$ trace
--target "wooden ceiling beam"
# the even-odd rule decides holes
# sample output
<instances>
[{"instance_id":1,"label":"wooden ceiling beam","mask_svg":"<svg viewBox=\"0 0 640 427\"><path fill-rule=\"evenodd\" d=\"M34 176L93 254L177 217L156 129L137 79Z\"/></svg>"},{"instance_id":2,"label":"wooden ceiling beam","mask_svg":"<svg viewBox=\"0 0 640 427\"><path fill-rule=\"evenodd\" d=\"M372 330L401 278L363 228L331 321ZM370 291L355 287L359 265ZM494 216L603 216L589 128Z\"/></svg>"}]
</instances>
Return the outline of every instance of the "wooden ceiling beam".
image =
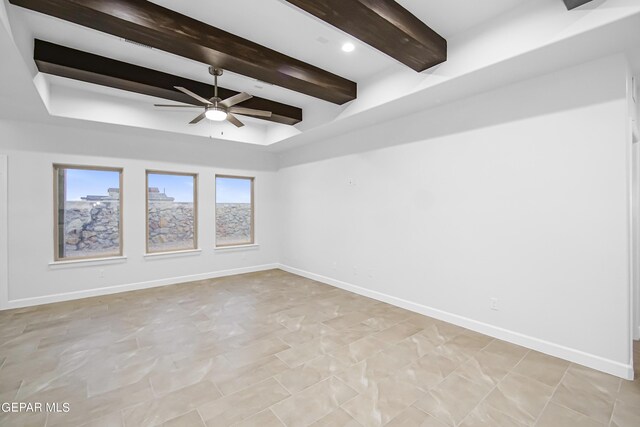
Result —
<instances>
[{"instance_id":1,"label":"wooden ceiling beam","mask_svg":"<svg viewBox=\"0 0 640 427\"><path fill-rule=\"evenodd\" d=\"M391 0L286 0L287 2L300 8L314 16L364 42L415 70L421 72L447 60L447 44L446 40L395 1Z\"/></svg>"},{"instance_id":2,"label":"wooden ceiling beam","mask_svg":"<svg viewBox=\"0 0 640 427\"><path fill-rule=\"evenodd\" d=\"M174 54L260 80L314 97L338 104L343 104L356 98L357 92L356 83L278 52L148 1L138 0L10 0L11 4L19 6Z\"/></svg>"},{"instance_id":3,"label":"wooden ceiling beam","mask_svg":"<svg viewBox=\"0 0 640 427\"><path fill-rule=\"evenodd\" d=\"M583 5L592 1L593 0L563 0L568 10L571 10L578 7Z\"/></svg>"},{"instance_id":4,"label":"wooden ceiling beam","mask_svg":"<svg viewBox=\"0 0 640 427\"><path fill-rule=\"evenodd\" d=\"M184 87L207 99L213 96L214 89L213 85L192 80L81 51L36 39L34 51L34 59L40 72L151 96L178 102L195 105L199 105L194 99L175 89L174 85ZM285 104L258 97L254 97L237 105L254 109L270 111L274 114L270 118L251 116L256 118L289 125L298 124L302 119L302 109ZM238 92L219 87L219 95L223 99L236 95Z\"/></svg>"}]
</instances>

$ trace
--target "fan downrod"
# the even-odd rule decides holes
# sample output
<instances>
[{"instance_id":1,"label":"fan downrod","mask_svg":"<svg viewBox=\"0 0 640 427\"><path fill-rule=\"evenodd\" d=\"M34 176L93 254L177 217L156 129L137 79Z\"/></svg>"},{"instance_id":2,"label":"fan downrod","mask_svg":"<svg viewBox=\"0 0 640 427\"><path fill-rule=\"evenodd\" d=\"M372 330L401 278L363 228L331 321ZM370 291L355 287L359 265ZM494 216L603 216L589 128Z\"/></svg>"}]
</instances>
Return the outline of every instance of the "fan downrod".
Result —
<instances>
[{"instance_id":1,"label":"fan downrod","mask_svg":"<svg viewBox=\"0 0 640 427\"><path fill-rule=\"evenodd\" d=\"M223 70L221 68L217 68L213 66L209 66L209 73L214 76L214 95L212 99L210 100L214 101L214 103L216 107L220 99L218 95L218 77L219 77L223 74Z\"/></svg>"}]
</instances>

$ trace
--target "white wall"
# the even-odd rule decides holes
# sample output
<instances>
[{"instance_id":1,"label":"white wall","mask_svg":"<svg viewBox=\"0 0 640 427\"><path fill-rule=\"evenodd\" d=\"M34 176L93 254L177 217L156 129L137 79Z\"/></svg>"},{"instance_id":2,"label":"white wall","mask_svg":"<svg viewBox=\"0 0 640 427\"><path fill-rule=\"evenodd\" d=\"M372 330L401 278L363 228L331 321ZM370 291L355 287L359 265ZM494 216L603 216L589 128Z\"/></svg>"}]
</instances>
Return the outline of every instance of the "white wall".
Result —
<instances>
[{"instance_id":1,"label":"white wall","mask_svg":"<svg viewBox=\"0 0 640 427\"><path fill-rule=\"evenodd\" d=\"M279 247L276 233L277 211L276 172L274 157L268 153L214 140L204 145L201 139L138 132L126 128L118 131L85 129L73 127L12 121L0 121L0 154L8 154L9 186L8 220L9 266L9 307L27 305L137 288L198 279L223 274L275 266L279 259ZM51 266L53 252L52 163L124 167L124 252L127 261L110 264ZM148 169L199 173L199 245L202 250L199 254L158 259L145 258L145 172ZM256 238L259 248L236 251L215 251L214 178L216 173L256 176Z\"/></svg>"},{"instance_id":2,"label":"white wall","mask_svg":"<svg viewBox=\"0 0 640 427\"><path fill-rule=\"evenodd\" d=\"M630 144L627 139L626 62L620 55L516 84L452 104L284 153L279 177L283 220L283 263L294 271L606 371L625 377L632 374L630 365L629 176ZM499 311L490 311L489 298L498 298Z\"/></svg>"},{"instance_id":3,"label":"white wall","mask_svg":"<svg viewBox=\"0 0 640 427\"><path fill-rule=\"evenodd\" d=\"M633 331L635 340L640 340L640 127L640 110L638 107L638 101L640 98L640 92L638 88L638 81L640 81L640 73L637 72L640 68L640 50L636 50L629 53L630 66L627 76L627 95L629 107L630 127L630 137L633 142L632 158L633 173L632 177L633 181L631 198L632 200L632 241L632 256L633 290L632 301Z\"/></svg>"},{"instance_id":4,"label":"white wall","mask_svg":"<svg viewBox=\"0 0 640 427\"><path fill-rule=\"evenodd\" d=\"M0 154L0 309L6 306L8 301L8 267L7 263L8 259L7 220L8 210L7 205L8 197L7 162L7 156Z\"/></svg>"},{"instance_id":5,"label":"white wall","mask_svg":"<svg viewBox=\"0 0 640 427\"><path fill-rule=\"evenodd\" d=\"M629 114L630 126L628 138L632 141L633 145L632 152L632 179L633 179L631 196L632 204L632 280L633 284L632 301L633 331L635 340L640 340L640 136L638 128L640 118L637 100L640 96L637 92L637 88L634 84L634 74L632 69L629 69L627 76L627 96L629 108Z\"/></svg>"},{"instance_id":6,"label":"white wall","mask_svg":"<svg viewBox=\"0 0 640 427\"><path fill-rule=\"evenodd\" d=\"M201 278L284 264L288 269L621 376L630 374L630 171L631 147L628 138L628 105L625 93L626 63L620 55L558 72L284 153L279 161L263 148L213 140L209 146L200 139L138 130L60 120L45 124L0 120L0 154L8 154L9 186L9 305L18 306ZM51 163L56 162L124 167L124 225L126 262L62 268L48 265L53 260ZM199 225L201 255L161 259L144 259L144 168L191 171L200 173ZM256 230L259 249L234 252L214 251L214 173L256 175ZM489 310L489 298L498 298L499 311Z\"/></svg>"},{"instance_id":7,"label":"white wall","mask_svg":"<svg viewBox=\"0 0 640 427\"><path fill-rule=\"evenodd\" d=\"M633 181L631 198L632 202L632 277L633 287L632 298L633 334L635 340L640 340L640 144L637 140L632 147L632 177Z\"/></svg>"}]
</instances>

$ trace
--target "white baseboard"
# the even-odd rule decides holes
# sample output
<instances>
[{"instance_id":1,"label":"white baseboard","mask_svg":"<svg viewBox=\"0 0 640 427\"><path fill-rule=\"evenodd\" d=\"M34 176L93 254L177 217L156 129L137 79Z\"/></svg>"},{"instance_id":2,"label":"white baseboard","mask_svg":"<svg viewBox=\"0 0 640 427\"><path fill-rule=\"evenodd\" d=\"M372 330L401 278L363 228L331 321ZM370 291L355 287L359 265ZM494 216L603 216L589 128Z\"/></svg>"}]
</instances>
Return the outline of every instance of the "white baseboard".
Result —
<instances>
[{"instance_id":1,"label":"white baseboard","mask_svg":"<svg viewBox=\"0 0 640 427\"><path fill-rule=\"evenodd\" d=\"M16 300L10 300L4 309L12 309L66 301L158 287L235 275L269 270L279 268L285 271L384 302L418 313L457 325L490 336L535 350L626 379L633 379L633 367L591 354L509 330L416 303L334 279L281 264L268 264L256 266L212 272L109 287ZM640 337L640 327L638 333Z\"/></svg>"},{"instance_id":2,"label":"white baseboard","mask_svg":"<svg viewBox=\"0 0 640 427\"><path fill-rule=\"evenodd\" d=\"M626 379L632 380L634 374L632 366L621 363L540 339L457 315L375 291L334 279L281 264L279 268L290 273L314 280L351 292L384 302L421 314L463 327L486 335L528 348L578 364L582 365Z\"/></svg>"},{"instance_id":3,"label":"white baseboard","mask_svg":"<svg viewBox=\"0 0 640 427\"><path fill-rule=\"evenodd\" d=\"M85 290L23 299L9 300L7 306L2 309L13 309L66 301L74 300L91 297L108 295L118 293L145 289L216 278L275 269L279 268L279 264L268 264L242 268L218 271L193 275L176 277L137 283Z\"/></svg>"}]
</instances>

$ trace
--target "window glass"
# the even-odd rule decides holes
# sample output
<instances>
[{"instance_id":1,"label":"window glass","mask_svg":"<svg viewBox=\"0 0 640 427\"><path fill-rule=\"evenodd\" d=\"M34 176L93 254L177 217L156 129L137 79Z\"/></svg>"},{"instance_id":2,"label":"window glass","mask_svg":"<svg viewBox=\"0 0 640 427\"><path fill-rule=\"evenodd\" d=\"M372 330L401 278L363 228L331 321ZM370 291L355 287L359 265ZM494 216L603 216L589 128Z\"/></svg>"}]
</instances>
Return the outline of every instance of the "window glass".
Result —
<instances>
[{"instance_id":1,"label":"window glass","mask_svg":"<svg viewBox=\"0 0 640 427\"><path fill-rule=\"evenodd\" d=\"M95 258L122 255L121 198L121 169L97 169L76 167L54 166L55 176L54 186L56 205L55 211L56 227L56 259Z\"/></svg>"},{"instance_id":2,"label":"window glass","mask_svg":"<svg viewBox=\"0 0 640 427\"><path fill-rule=\"evenodd\" d=\"M254 243L254 233L253 178L218 176L216 179L216 242L217 246L228 246Z\"/></svg>"},{"instance_id":3,"label":"window glass","mask_svg":"<svg viewBox=\"0 0 640 427\"><path fill-rule=\"evenodd\" d=\"M196 193L197 179L195 175L157 172L147 172L147 251L151 253L197 249L197 206Z\"/></svg>"}]
</instances>

